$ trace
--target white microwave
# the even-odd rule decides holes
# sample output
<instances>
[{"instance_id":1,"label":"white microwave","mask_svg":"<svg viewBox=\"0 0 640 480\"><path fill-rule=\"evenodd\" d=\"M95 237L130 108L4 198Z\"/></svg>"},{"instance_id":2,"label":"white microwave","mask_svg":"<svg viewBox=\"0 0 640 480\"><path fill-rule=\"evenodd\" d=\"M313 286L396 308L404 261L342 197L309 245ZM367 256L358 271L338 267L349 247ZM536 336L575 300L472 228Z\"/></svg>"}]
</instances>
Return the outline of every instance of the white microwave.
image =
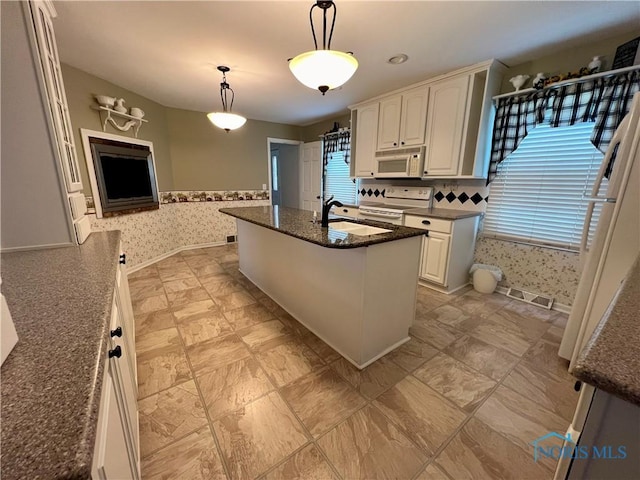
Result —
<instances>
[{"instance_id":1,"label":"white microwave","mask_svg":"<svg viewBox=\"0 0 640 480\"><path fill-rule=\"evenodd\" d=\"M377 178L421 178L422 176L425 152L425 147L418 147L414 148L410 148L393 150L376 152L375 157L375 169L374 176Z\"/></svg>"}]
</instances>

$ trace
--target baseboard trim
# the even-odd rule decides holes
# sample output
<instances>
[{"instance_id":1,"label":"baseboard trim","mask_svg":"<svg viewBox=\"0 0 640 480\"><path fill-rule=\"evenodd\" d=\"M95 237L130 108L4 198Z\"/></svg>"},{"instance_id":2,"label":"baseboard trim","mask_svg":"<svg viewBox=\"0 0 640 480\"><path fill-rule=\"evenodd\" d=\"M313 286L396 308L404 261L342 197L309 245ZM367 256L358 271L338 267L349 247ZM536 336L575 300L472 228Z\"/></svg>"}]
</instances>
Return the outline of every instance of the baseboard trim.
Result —
<instances>
[{"instance_id":1,"label":"baseboard trim","mask_svg":"<svg viewBox=\"0 0 640 480\"><path fill-rule=\"evenodd\" d=\"M130 274L154 264L162 260L182 251L202 248L206 248L220 246L225 245L228 243L223 241L221 242L213 242L201 244L190 245L179 247L170 251L136 265L132 267L127 269L127 274Z\"/></svg>"}]
</instances>

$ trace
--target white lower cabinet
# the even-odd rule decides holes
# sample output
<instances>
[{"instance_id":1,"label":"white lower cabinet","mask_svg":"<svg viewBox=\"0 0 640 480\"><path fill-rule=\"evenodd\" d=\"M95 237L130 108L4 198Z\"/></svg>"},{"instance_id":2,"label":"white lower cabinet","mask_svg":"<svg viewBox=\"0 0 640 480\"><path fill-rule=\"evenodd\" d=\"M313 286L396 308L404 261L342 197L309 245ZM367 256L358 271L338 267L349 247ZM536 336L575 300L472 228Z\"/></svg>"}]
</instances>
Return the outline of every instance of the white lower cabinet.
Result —
<instances>
[{"instance_id":1,"label":"white lower cabinet","mask_svg":"<svg viewBox=\"0 0 640 480\"><path fill-rule=\"evenodd\" d=\"M475 243L479 216L475 216L452 220L411 215L405 215L404 225L415 228L420 228L427 231L423 241L419 275L422 284L445 292L450 293L461 288L469 283L469 270L473 262Z\"/></svg>"},{"instance_id":2,"label":"white lower cabinet","mask_svg":"<svg viewBox=\"0 0 640 480\"><path fill-rule=\"evenodd\" d=\"M137 400L137 379L133 317L123 256L121 262L117 274L109 331L108 346L105 361L105 368L92 469L92 478L102 480L140 479L139 457L139 430Z\"/></svg>"}]
</instances>

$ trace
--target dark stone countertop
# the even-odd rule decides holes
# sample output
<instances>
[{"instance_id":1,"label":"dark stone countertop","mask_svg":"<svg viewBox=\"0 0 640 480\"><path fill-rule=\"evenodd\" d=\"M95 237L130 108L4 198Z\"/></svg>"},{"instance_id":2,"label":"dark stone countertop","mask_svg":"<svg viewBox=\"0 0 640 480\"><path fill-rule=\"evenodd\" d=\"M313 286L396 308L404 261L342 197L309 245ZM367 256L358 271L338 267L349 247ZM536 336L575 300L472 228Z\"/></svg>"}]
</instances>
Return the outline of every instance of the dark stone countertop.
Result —
<instances>
[{"instance_id":1,"label":"dark stone countertop","mask_svg":"<svg viewBox=\"0 0 640 480\"><path fill-rule=\"evenodd\" d=\"M1 476L3 480L22 479L90 479L107 345L107 337L118 263L120 232L93 232L82 246L8 253L1 254L2 292L6 298L18 336L18 342L1 368Z\"/></svg>"},{"instance_id":2,"label":"dark stone countertop","mask_svg":"<svg viewBox=\"0 0 640 480\"><path fill-rule=\"evenodd\" d=\"M578 357L572 373L580 380L635 404L640 405L640 258L639 256L608 310L596 328L591 338Z\"/></svg>"},{"instance_id":3,"label":"dark stone countertop","mask_svg":"<svg viewBox=\"0 0 640 480\"><path fill-rule=\"evenodd\" d=\"M386 223L357 220L347 220L354 223L389 229L391 232L368 236L359 236L321 227L319 218L316 224L312 223L313 212L294 208L265 206L261 207L224 208L219 211L242 220L297 238L329 248L357 248L416 236L424 235L425 230L393 225ZM345 221L341 218L333 218L330 222Z\"/></svg>"},{"instance_id":4,"label":"dark stone countertop","mask_svg":"<svg viewBox=\"0 0 640 480\"><path fill-rule=\"evenodd\" d=\"M452 221L460 219L483 215L483 213L474 211L439 208L416 208L414 209L406 210L404 214L417 216L437 218L447 220L452 220Z\"/></svg>"}]
</instances>

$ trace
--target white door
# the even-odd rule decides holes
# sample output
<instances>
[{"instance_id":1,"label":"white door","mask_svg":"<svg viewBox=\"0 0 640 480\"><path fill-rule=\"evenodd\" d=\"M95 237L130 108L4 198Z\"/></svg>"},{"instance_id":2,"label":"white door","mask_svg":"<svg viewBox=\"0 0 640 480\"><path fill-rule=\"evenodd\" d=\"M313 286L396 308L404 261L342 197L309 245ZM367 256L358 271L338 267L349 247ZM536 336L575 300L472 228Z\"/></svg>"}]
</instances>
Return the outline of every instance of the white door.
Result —
<instances>
[{"instance_id":1,"label":"white door","mask_svg":"<svg viewBox=\"0 0 640 480\"><path fill-rule=\"evenodd\" d=\"M431 85L429 95L429 103L426 131L426 158L425 167L426 175L457 175L459 169L463 130L466 111L467 96L470 76L466 75Z\"/></svg>"},{"instance_id":2,"label":"white door","mask_svg":"<svg viewBox=\"0 0 640 480\"><path fill-rule=\"evenodd\" d=\"M352 157L355 164L355 177L371 178L374 174L375 160L375 155L377 140L378 122L379 104L377 103L358 108L355 112L355 122L356 127L355 136L355 142L352 138L352 143L355 148L352 148Z\"/></svg>"},{"instance_id":3,"label":"white door","mask_svg":"<svg viewBox=\"0 0 640 480\"><path fill-rule=\"evenodd\" d=\"M428 97L428 87L420 87L409 91L402 96L402 115L400 127L400 147L405 147L424 144L427 113Z\"/></svg>"},{"instance_id":4,"label":"white door","mask_svg":"<svg viewBox=\"0 0 640 480\"><path fill-rule=\"evenodd\" d=\"M439 234L434 232L429 232L429 236L423 239L423 246L421 272L420 276L425 279L442 285L446 285L446 273L449 254L450 235Z\"/></svg>"},{"instance_id":5,"label":"white door","mask_svg":"<svg viewBox=\"0 0 640 480\"><path fill-rule=\"evenodd\" d=\"M303 144L301 150L301 162L302 166L301 170L301 208L305 210L321 212L322 170L322 150L321 141L317 141Z\"/></svg>"},{"instance_id":6,"label":"white door","mask_svg":"<svg viewBox=\"0 0 640 480\"><path fill-rule=\"evenodd\" d=\"M402 101L402 95L397 95L380 102L378 136L377 148L380 150L385 149L391 149L398 148L399 142L400 125Z\"/></svg>"}]
</instances>

